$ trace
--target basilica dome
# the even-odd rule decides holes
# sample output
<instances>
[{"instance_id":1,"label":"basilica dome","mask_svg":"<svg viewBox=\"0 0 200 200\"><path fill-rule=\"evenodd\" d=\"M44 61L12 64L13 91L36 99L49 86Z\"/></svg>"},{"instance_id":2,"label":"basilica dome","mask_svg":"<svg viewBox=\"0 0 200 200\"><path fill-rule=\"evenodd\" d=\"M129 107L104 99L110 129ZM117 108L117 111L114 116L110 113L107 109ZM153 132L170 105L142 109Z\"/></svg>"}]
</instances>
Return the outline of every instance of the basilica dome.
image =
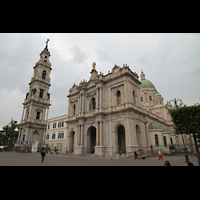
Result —
<instances>
[{"instance_id":1,"label":"basilica dome","mask_svg":"<svg viewBox=\"0 0 200 200\"><path fill-rule=\"evenodd\" d=\"M155 88L156 89L152 82L146 79L142 80L140 80L141 83L140 88L147 88L145 87L150 88Z\"/></svg>"}]
</instances>

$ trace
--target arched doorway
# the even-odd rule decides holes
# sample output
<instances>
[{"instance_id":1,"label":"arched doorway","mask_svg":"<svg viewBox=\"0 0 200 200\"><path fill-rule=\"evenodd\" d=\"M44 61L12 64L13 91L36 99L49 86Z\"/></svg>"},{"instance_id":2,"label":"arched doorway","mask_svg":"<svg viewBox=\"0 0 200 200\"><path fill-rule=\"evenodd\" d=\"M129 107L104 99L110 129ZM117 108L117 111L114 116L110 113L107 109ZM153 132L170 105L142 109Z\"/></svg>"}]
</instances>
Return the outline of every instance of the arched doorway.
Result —
<instances>
[{"instance_id":1,"label":"arched doorway","mask_svg":"<svg viewBox=\"0 0 200 200\"><path fill-rule=\"evenodd\" d=\"M125 133L125 129L123 125L121 125L117 128L118 140L118 154L121 150L125 155L126 151L126 144Z\"/></svg>"},{"instance_id":2,"label":"arched doorway","mask_svg":"<svg viewBox=\"0 0 200 200\"><path fill-rule=\"evenodd\" d=\"M87 146L88 146L87 150L88 148L87 152L89 153L93 153L94 154L95 153L96 139L96 128L93 126L91 126L88 130L88 135Z\"/></svg>"},{"instance_id":3,"label":"arched doorway","mask_svg":"<svg viewBox=\"0 0 200 200\"><path fill-rule=\"evenodd\" d=\"M37 130L36 129L33 133L32 140L34 142L38 141L39 143L40 136Z\"/></svg>"}]
</instances>

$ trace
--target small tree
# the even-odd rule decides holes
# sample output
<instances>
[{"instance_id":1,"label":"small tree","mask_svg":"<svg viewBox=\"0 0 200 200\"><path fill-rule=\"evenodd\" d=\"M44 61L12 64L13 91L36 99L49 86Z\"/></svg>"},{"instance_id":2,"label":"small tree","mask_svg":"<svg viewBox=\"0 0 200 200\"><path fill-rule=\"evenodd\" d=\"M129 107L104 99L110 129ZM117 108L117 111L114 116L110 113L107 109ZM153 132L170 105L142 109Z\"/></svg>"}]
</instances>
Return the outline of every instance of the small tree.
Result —
<instances>
[{"instance_id":1,"label":"small tree","mask_svg":"<svg viewBox=\"0 0 200 200\"><path fill-rule=\"evenodd\" d=\"M3 131L1 133L1 143L5 145L12 146L14 145L16 139L17 139L19 131L18 132L19 126L19 124L17 123L18 122L12 119L11 122L3 127Z\"/></svg>"},{"instance_id":2,"label":"small tree","mask_svg":"<svg viewBox=\"0 0 200 200\"><path fill-rule=\"evenodd\" d=\"M199 138L200 136L200 105L195 105L191 106L185 106L180 108L168 110L172 118L172 120L174 124L175 133L178 134L193 134L195 145L198 159L198 163L200 167L200 156L197 142L197 138Z\"/></svg>"}]
</instances>

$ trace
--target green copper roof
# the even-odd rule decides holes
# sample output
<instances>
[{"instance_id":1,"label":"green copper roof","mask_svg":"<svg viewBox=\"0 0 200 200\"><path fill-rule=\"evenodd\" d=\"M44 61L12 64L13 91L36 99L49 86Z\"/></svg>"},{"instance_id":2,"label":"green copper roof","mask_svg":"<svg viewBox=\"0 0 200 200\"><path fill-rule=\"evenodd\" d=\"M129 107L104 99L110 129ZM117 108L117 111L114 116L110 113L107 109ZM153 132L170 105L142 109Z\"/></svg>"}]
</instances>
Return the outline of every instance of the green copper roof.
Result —
<instances>
[{"instance_id":1,"label":"green copper roof","mask_svg":"<svg viewBox=\"0 0 200 200\"><path fill-rule=\"evenodd\" d=\"M159 92L155 93L153 97L160 96L162 96L158 93Z\"/></svg>"},{"instance_id":2,"label":"green copper roof","mask_svg":"<svg viewBox=\"0 0 200 200\"><path fill-rule=\"evenodd\" d=\"M167 128L164 126L162 126L156 123L150 123L148 128L149 130L154 129L160 129L164 131L165 132L171 132L169 133L174 134L174 131L172 129L168 128Z\"/></svg>"},{"instance_id":3,"label":"green copper roof","mask_svg":"<svg viewBox=\"0 0 200 200\"><path fill-rule=\"evenodd\" d=\"M156 87L152 84L154 83L151 83L151 81L144 79L146 80L140 80L141 83L140 88L146 88L144 87L150 88L154 88Z\"/></svg>"}]
</instances>

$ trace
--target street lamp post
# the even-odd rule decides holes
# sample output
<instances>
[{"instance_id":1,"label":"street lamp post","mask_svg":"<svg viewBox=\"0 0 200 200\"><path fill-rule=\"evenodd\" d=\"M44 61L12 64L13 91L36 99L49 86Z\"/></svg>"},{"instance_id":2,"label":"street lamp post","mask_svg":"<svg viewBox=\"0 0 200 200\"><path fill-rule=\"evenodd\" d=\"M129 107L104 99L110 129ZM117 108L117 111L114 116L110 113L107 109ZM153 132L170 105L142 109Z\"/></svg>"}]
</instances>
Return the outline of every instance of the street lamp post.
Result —
<instances>
[{"instance_id":1,"label":"street lamp post","mask_svg":"<svg viewBox=\"0 0 200 200\"><path fill-rule=\"evenodd\" d=\"M186 153L187 147L186 149L184 138L182 133L182 138L184 146L185 153L186 163L189 163L189 159L187 154ZM171 101L174 101L174 103L177 109L178 105L177 107L177 102L182 100L183 99L178 99L174 98L174 100L172 99Z\"/></svg>"}]
</instances>

